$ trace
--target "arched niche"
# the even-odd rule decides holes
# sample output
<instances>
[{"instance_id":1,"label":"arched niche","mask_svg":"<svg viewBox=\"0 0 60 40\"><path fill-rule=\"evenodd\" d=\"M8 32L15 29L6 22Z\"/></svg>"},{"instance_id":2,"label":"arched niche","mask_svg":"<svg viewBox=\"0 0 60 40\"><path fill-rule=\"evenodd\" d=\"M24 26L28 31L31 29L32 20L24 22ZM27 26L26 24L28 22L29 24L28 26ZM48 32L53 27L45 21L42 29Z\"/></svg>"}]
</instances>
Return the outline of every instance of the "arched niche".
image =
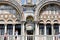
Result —
<instances>
[{"instance_id":1,"label":"arched niche","mask_svg":"<svg viewBox=\"0 0 60 40\"><path fill-rule=\"evenodd\" d=\"M56 4L51 3L53 4L48 4L41 8L39 16L40 15L44 15L47 14L45 15L54 14L52 15L56 14L60 14L60 6Z\"/></svg>"},{"instance_id":2,"label":"arched niche","mask_svg":"<svg viewBox=\"0 0 60 40\"><path fill-rule=\"evenodd\" d=\"M26 21L29 22L33 22L34 20L35 19L31 16L27 16Z\"/></svg>"},{"instance_id":3,"label":"arched niche","mask_svg":"<svg viewBox=\"0 0 60 40\"><path fill-rule=\"evenodd\" d=\"M34 35L35 30L34 23L32 23L28 22L30 23L26 23L25 27L25 31L26 35Z\"/></svg>"},{"instance_id":4,"label":"arched niche","mask_svg":"<svg viewBox=\"0 0 60 40\"><path fill-rule=\"evenodd\" d=\"M17 9L11 5L2 3L1 5L0 3L0 14L4 15L11 15L12 19L14 15L17 19L20 19L20 15ZM9 17L10 16L8 16L8 17Z\"/></svg>"},{"instance_id":5,"label":"arched niche","mask_svg":"<svg viewBox=\"0 0 60 40\"><path fill-rule=\"evenodd\" d=\"M33 35L34 33L34 21L33 23L34 19L32 16L27 16L26 18L25 29L27 35Z\"/></svg>"},{"instance_id":6,"label":"arched niche","mask_svg":"<svg viewBox=\"0 0 60 40\"><path fill-rule=\"evenodd\" d=\"M34 30L34 21L33 23L34 19L32 16L27 16L26 19L26 24L25 22L26 30Z\"/></svg>"},{"instance_id":7,"label":"arched niche","mask_svg":"<svg viewBox=\"0 0 60 40\"><path fill-rule=\"evenodd\" d=\"M7 4L4 4L0 5L0 14L16 14L17 13L16 9L11 6Z\"/></svg>"}]
</instances>

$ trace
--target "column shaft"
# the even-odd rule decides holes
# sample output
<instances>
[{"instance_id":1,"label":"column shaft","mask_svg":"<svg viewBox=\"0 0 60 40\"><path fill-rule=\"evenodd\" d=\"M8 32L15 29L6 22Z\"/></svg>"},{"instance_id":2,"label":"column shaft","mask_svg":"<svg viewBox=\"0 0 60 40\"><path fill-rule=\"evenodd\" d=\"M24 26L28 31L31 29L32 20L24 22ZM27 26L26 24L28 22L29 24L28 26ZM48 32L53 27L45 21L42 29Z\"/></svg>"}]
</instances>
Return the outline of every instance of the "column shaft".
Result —
<instances>
[{"instance_id":1,"label":"column shaft","mask_svg":"<svg viewBox=\"0 0 60 40\"><path fill-rule=\"evenodd\" d=\"M59 25L59 33L60 31L60 23Z\"/></svg>"},{"instance_id":2,"label":"column shaft","mask_svg":"<svg viewBox=\"0 0 60 40\"><path fill-rule=\"evenodd\" d=\"M13 25L13 36L15 33L15 25Z\"/></svg>"},{"instance_id":3,"label":"column shaft","mask_svg":"<svg viewBox=\"0 0 60 40\"><path fill-rule=\"evenodd\" d=\"M24 22L21 26L21 35L24 35Z\"/></svg>"},{"instance_id":4,"label":"column shaft","mask_svg":"<svg viewBox=\"0 0 60 40\"><path fill-rule=\"evenodd\" d=\"M52 36L54 34L53 27L53 23L51 27L52 29Z\"/></svg>"},{"instance_id":5,"label":"column shaft","mask_svg":"<svg viewBox=\"0 0 60 40\"><path fill-rule=\"evenodd\" d=\"M45 24L44 31L44 35L46 35L46 26Z\"/></svg>"},{"instance_id":6,"label":"column shaft","mask_svg":"<svg viewBox=\"0 0 60 40\"><path fill-rule=\"evenodd\" d=\"M26 40L24 38L24 23L22 23L21 26L21 30L22 40Z\"/></svg>"},{"instance_id":7,"label":"column shaft","mask_svg":"<svg viewBox=\"0 0 60 40\"><path fill-rule=\"evenodd\" d=\"M35 40L39 40L39 25L38 27L37 23L35 23Z\"/></svg>"},{"instance_id":8,"label":"column shaft","mask_svg":"<svg viewBox=\"0 0 60 40\"><path fill-rule=\"evenodd\" d=\"M46 34L47 36L46 29L46 23L44 26L44 32L45 38L44 36L45 40L46 40Z\"/></svg>"},{"instance_id":9,"label":"column shaft","mask_svg":"<svg viewBox=\"0 0 60 40\"><path fill-rule=\"evenodd\" d=\"M5 33L7 33L7 24L5 24Z\"/></svg>"},{"instance_id":10,"label":"column shaft","mask_svg":"<svg viewBox=\"0 0 60 40\"><path fill-rule=\"evenodd\" d=\"M39 27L36 23L35 26L35 35L39 35Z\"/></svg>"}]
</instances>

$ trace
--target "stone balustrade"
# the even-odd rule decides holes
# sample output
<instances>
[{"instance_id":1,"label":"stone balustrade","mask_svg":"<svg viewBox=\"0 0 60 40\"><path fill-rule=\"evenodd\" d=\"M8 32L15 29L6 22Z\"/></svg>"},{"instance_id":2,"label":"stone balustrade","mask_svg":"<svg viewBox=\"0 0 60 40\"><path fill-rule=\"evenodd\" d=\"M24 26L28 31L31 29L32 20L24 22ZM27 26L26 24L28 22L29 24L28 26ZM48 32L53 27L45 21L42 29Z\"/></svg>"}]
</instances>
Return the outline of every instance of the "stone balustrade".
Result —
<instances>
[{"instance_id":1,"label":"stone balustrade","mask_svg":"<svg viewBox=\"0 0 60 40\"><path fill-rule=\"evenodd\" d=\"M25 37L24 35L24 40L37 40L35 38L37 37L38 40L59 40L59 36L55 35L54 36L52 35L34 35L36 36L32 35L26 35ZM6 38L9 40L15 40L15 34L14 36L12 35L11 35ZM22 39L23 35L18 35L17 38L17 40L23 40L23 37ZM4 40L4 36L1 36L0 34L0 40Z\"/></svg>"}]
</instances>

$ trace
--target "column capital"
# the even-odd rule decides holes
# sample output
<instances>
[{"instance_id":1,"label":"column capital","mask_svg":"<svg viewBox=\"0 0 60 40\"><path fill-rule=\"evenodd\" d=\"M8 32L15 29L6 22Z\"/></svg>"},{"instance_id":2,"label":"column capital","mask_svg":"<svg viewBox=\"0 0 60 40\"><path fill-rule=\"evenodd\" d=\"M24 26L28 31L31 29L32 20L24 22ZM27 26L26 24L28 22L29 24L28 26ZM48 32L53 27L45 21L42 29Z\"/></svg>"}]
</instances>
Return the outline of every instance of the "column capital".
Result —
<instances>
[{"instance_id":1,"label":"column capital","mask_svg":"<svg viewBox=\"0 0 60 40\"><path fill-rule=\"evenodd\" d=\"M44 35L46 35L46 23L44 26Z\"/></svg>"},{"instance_id":2,"label":"column capital","mask_svg":"<svg viewBox=\"0 0 60 40\"><path fill-rule=\"evenodd\" d=\"M5 24L5 33L7 33L7 24Z\"/></svg>"}]
</instances>

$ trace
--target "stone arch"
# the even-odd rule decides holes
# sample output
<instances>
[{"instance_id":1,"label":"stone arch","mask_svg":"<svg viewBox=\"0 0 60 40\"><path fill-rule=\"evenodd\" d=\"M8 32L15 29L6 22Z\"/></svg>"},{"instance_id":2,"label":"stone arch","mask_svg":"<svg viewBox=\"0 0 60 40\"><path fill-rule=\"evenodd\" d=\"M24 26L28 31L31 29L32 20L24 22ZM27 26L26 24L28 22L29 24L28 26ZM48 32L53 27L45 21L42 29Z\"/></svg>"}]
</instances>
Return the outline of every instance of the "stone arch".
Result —
<instances>
[{"instance_id":1,"label":"stone arch","mask_svg":"<svg viewBox=\"0 0 60 40\"><path fill-rule=\"evenodd\" d=\"M13 22L13 19L8 19L7 22Z\"/></svg>"},{"instance_id":2,"label":"stone arch","mask_svg":"<svg viewBox=\"0 0 60 40\"><path fill-rule=\"evenodd\" d=\"M15 22L20 22L20 20L18 19L16 19Z\"/></svg>"},{"instance_id":3,"label":"stone arch","mask_svg":"<svg viewBox=\"0 0 60 40\"><path fill-rule=\"evenodd\" d=\"M0 22L5 22L5 20L1 19Z\"/></svg>"},{"instance_id":4,"label":"stone arch","mask_svg":"<svg viewBox=\"0 0 60 40\"><path fill-rule=\"evenodd\" d=\"M47 20L46 23L51 23L51 21L49 20Z\"/></svg>"},{"instance_id":5,"label":"stone arch","mask_svg":"<svg viewBox=\"0 0 60 40\"><path fill-rule=\"evenodd\" d=\"M6 19L2 18L0 20L6 22Z\"/></svg>"},{"instance_id":6,"label":"stone arch","mask_svg":"<svg viewBox=\"0 0 60 40\"><path fill-rule=\"evenodd\" d=\"M21 8L22 9L20 5L21 4L19 4L14 0L15 1L11 0L2 0L4 1L0 1L0 5L5 5L6 4L12 6L14 8L16 8L14 9L18 12L16 13L19 14L21 18L22 14Z\"/></svg>"},{"instance_id":7,"label":"stone arch","mask_svg":"<svg viewBox=\"0 0 60 40\"><path fill-rule=\"evenodd\" d=\"M39 3L36 9L35 14L36 15L35 20L38 18L41 10L45 5L54 4L59 5L60 7L60 3L57 1L47 1L49 2L45 2L42 4L40 5Z\"/></svg>"},{"instance_id":8,"label":"stone arch","mask_svg":"<svg viewBox=\"0 0 60 40\"><path fill-rule=\"evenodd\" d=\"M8 22L14 22L12 20L8 20Z\"/></svg>"},{"instance_id":9,"label":"stone arch","mask_svg":"<svg viewBox=\"0 0 60 40\"><path fill-rule=\"evenodd\" d=\"M44 20L41 20L38 22L43 23L44 23Z\"/></svg>"},{"instance_id":10,"label":"stone arch","mask_svg":"<svg viewBox=\"0 0 60 40\"><path fill-rule=\"evenodd\" d=\"M34 17L29 15L29 16L26 17L26 21L30 21L28 20L33 21L34 21Z\"/></svg>"},{"instance_id":11,"label":"stone arch","mask_svg":"<svg viewBox=\"0 0 60 40\"><path fill-rule=\"evenodd\" d=\"M54 22L58 22L58 20L54 20Z\"/></svg>"},{"instance_id":12,"label":"stone arch","mask_svg":"<svg viewBox=\"0 0 60 40\"><path fill-rule=\"evenodd\" d=\"M58 20L54 20L54 22L53 20L54 24L59 23Z\"/></svg>"},{"instance_id":13,"label":"stone arch","mask_svg":"<svg viewBox=\"0 0 60 40\"><path fill-rule=\"evenodd\" d=\"M5 24L6 20L5 22L5 19L0 19L0 24Z\"/></svg>"}]
</instances>

